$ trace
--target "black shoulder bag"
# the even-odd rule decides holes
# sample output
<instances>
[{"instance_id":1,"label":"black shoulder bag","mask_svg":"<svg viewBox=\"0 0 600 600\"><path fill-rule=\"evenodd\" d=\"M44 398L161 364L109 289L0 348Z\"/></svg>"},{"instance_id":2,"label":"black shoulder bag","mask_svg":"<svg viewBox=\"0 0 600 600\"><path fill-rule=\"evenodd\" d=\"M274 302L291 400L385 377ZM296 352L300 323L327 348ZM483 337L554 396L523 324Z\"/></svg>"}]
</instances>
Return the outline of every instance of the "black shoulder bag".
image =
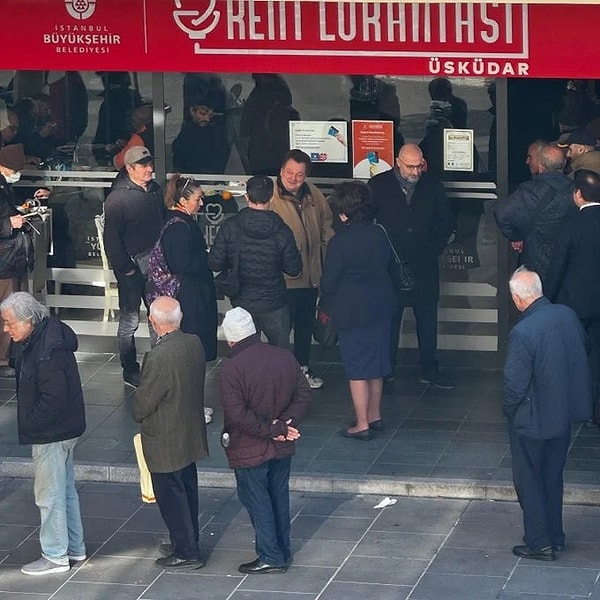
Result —
<instances>
[{"instance_id":1,"label":"black shoulder bag","mask_svg":"<svg viewBox=\"0 0 600 600\"><path fill-rule=\"evenodd\" d=\"M409 263L407 261L400 259L395 249L385 228L382 224L377 223L376 225L382 229L390 246L394 260L391 265L390 271L391 277L395 287L400 291L405 292L411 292L415 287L415 282L414 275Z\"/></svg>"}]
</instances>

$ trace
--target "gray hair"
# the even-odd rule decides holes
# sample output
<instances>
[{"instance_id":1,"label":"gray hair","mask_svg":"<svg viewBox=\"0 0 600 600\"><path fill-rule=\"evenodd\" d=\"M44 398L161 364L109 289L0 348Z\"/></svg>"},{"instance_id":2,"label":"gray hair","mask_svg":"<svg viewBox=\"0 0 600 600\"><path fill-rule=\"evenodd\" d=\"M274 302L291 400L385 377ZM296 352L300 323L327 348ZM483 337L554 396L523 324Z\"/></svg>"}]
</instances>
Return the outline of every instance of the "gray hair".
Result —
<instances>
[{"instance_id":1,"label":"gray hair","mask_svg":"<svg viewBox=\"0 0 600 600\"><path fill-rule=\"evenodd\" d=\"M531 299L533 300L542 296L543 294L542 282L539 276L536 272L528 270L525 266L520 266L513 274L509 283L510 292L514 295L527 300Z\"/></svg>"},{"instance_id":2,"label":"gray hair","mask_svg":"<svg viewBox=\"0 0 600 600\"><path fill-rule=\"evenodd\" d=\"M33 327L36 326L49 316L49 312L48 308L36 300L33 296L26 292L14 292L7 297L0 305L0 311L10 310L18 322L30 321Z\"/></svg>"},{"instance_id":3,"label":"gray hair","mask_svg":"<svg viewBox=\"0 0 600 600\"><path fill-rule=\"evenodd\" d=\"M155 322L164 325L168 325L178 329L180 326L183 315L181 309L179 302L174 298L163 296L159 296L150 304L150 315Z\"/></svg>"},{"instance_id":4,"label":"gray hair","mask_svg":"<svg viewBox=\"0 0 600 600\"><path fill-rule=\"evenodd\" d=\"M561 172L564 170L566 163L566 158L562 149L552 144L545 144L539 149L538 156L538 162L545 172Z\"/></svg>"}]
</instances>

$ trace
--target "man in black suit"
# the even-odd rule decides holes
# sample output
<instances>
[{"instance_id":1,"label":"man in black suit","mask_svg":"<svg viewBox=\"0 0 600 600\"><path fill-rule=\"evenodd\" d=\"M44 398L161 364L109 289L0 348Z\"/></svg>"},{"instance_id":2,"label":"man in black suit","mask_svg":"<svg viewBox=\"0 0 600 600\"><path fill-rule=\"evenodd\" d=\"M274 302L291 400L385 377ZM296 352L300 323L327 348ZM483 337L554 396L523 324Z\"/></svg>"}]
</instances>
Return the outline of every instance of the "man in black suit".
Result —
<instances>
[{"instance_id":1,"label":"man in black suit","mask_svg":"<svg viewBox=\"0 0 600 600\"><path fill-rule=\"evenodd\" d=\"M586 334L586 346L590 371L592 377L594 405L594 422L600 426L600 235L600 174L590 170L580 169L575 173L573 199L579 210L566 221L558 236L544 282L547 297L552 301L569 306L575 311L583 326Z\"/></svg>"},{"instance_id":2,"label":"man in black suit","mask_svg":"<svg viewBox=\"0 0 600 600\"><path fill-rule=\"evenodd\" d=\"M421 150L417 144L405 144L400 150L392 169L373 178L368 182L378 207L377 222L384 226L399 257L409 263L415 277L415 288L409 292L401 291L396 284L398 310L392 322L391 356L393 368L396 363L400 329L404 307L411 306L415 315L421 367L421 382L445 389L453 389L453 383L440 372L437 357L437 309L439 298L439 257L455 227L456 219L441 182L425 172L426 166Z\"/></svg>"}]
</instances>

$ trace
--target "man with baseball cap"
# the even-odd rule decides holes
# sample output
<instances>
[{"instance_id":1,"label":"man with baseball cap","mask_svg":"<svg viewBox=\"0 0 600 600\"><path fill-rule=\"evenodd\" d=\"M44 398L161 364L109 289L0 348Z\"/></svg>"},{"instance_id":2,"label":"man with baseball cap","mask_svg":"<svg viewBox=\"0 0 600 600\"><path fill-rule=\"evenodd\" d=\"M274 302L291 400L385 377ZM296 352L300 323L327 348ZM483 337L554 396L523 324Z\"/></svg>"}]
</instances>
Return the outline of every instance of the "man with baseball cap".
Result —
<instances>
[{"instance_id":1,"label":"man with baseball cap","mask_svg":"<svg viewBox=\"0 0 600 600\"><path fill-rule=\"evenodd\" d=\"M600 173L600 151L596 150L597 141L593 133L583 127L572 131L565 137L561 136L557 142L557 146L561 148L567 148L566 154L568 161L568 168L569 176L572 180L576 171L580 169L585 169Z\"/></svg>"},{"instance_id":2,"label":"man with baseball cap","mask_svg":"<svg viewBox=\"0 0 600 600\"><path fill-rule=\"evenodd\" d=\"M158 238L164 221L165 211L161 187L153 180L154 158L146 147L134 146L125 153L124 166L116 177L106 201L104 210L105 216L104 247L117 281L119 300L119 322L117 335L124 382L134 387L139 385L140 376L134 335L138 328L140 316L140 303L144 298L150 252Z\"/></svg>"},{"instance_id":3,"label":"man with baseball cap","mask_svg":"<svg viewBox=\"0 0 600 600\"><path fill-rule=\"evenodd\" d=\"M298 428L309 408L312 394L309 384L294 355L286 349L261 342L251 315L240 306L226 312L222 325L223 333L231 350L220 374L220 383L224 420L222 444L225 448L230 467L234 470L239 498L248 511L255 530L256 560L239 565L239 571L246 574L285 573L291 561L289 497L289 483L291 459L295 451L295 442L300 436Z\"/></svg>"}]
</instances>

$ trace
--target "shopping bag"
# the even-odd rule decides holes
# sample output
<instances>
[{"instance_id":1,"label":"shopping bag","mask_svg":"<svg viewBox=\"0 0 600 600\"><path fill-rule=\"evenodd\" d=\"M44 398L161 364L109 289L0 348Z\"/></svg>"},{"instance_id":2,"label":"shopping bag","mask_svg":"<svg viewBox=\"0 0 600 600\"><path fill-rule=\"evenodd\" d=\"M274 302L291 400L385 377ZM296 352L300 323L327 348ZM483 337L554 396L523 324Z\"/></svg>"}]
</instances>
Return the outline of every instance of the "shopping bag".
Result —
<instances>
[{"instance_id":1,"label":"shopping bag","mask_svg":"<svg viewBox=\"0 0 600 600\"><path fill-rule=\"evenodd\" d=\"M329 306L330 302L328 296L321 296L317 306L317 312L313 330L313 336L316 342L325 348L332 348L337 344L338 340L337 333L331 319Z\"/></svg>"},{"instance_id":2,"label":"shopping bag","mask_svg":"<svg viewBox=\"0 0 600 600\"><path fill-rule=\"evenodd\" d=\"M134 435L133 439L137 462L140 472L140 481L142 501L146 503L152 503L156 502L152 482L151 475L148 469L143 452L141 434L139 433Z\"/></svg>"}]
</instances>

